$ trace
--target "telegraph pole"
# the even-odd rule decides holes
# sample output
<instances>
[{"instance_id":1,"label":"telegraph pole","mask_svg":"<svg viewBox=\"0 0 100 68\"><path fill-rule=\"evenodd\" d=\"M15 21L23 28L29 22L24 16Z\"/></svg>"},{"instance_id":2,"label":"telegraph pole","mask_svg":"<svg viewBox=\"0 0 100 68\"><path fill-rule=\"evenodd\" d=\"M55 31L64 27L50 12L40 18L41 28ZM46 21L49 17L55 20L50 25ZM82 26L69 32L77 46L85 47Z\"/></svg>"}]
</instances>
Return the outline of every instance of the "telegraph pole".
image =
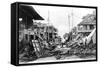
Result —
<instances>
[{"instance_id":1,"label":"telegraph pole","mask_svg":"<svg viewBox=\"0 0 100 68\"><path fill-rule=\"evenodd\" d=\"M49 9L48 12L48 25L50 23L49 14Z\"/></svg>"},{"instance_id":2,"label":"telegraph pole","mask_svg":"<svg viewBox=\"0 0 100 68\"><path fill-rule=\"evenodd\" d=\"M49 26L50 21L49 16L49 9L48 12L48 21L47 32L48 33L47 35L48 41L49 39L49 30L48 32Z\"/></svg>"},{"instance_id":3,"label":"telegraph pole","mask_svg":"<svg viewBox=\"0 0 100 68\"><path fill-rule=\"evenodd\" d=\"M68 18L69 30L70 32L70 15L68 13Z\"/></svg>"},{"instance_id":4,"label":"telegraph pole","mask_svg":"<svg viewBox=\"0 0 100 68\"><path fill-rule=\"evenodd\" d=\"M74 22L73 15L73 8L72 10L72 15L71 13L72 17L72 29L73 27L73 20Z\"/></svg>"}]
</instances>

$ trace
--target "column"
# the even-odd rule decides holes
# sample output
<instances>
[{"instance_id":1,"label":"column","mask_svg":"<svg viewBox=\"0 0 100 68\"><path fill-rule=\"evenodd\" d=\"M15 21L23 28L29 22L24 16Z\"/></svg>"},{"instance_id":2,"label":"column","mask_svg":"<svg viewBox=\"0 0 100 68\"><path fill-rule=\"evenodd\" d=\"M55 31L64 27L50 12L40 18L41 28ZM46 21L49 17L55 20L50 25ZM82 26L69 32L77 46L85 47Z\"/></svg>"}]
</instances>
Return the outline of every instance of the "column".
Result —
<instances>
[{"instance_id":1,"label":"column","mask_svg":"<svg viewBox=\"0 0 100 68\"><path fill-rule=\"evenodd\" d=\"M90 25L87 25L87 30L90 30Z\"/></svg>"}]
</instances>

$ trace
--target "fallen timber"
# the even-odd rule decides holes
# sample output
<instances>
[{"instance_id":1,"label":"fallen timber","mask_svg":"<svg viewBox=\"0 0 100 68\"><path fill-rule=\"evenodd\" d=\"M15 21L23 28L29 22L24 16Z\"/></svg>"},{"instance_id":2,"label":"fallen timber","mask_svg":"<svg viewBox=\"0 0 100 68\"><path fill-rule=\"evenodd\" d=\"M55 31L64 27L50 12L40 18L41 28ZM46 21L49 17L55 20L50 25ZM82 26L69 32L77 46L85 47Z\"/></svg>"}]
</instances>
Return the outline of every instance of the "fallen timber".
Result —
<instances>
[{"instance_id":1,"label":"fallen timber","mask_svg":"<svg viewBox=\"0 0 100 68\"><path fill-rule=\"evenodd\" d=\"M95 57L96 53L96 42L95 41L97 40L93 40L96 38L95 34L96 36L95 31L97 29L94 29L88 36L78 39L71 40L68 42L64 43L65 46L66 44L66 48L60 48L55 50L56 53L57 51L56 58L59 59L60 59L62 55L66 55L64 54L69 55L76 55L81 58L85 58L91 56ZM78 34L78 36L79 36L79 35ZM68 48L70 49L67 49Z\"/></svg>"}]
</instances>

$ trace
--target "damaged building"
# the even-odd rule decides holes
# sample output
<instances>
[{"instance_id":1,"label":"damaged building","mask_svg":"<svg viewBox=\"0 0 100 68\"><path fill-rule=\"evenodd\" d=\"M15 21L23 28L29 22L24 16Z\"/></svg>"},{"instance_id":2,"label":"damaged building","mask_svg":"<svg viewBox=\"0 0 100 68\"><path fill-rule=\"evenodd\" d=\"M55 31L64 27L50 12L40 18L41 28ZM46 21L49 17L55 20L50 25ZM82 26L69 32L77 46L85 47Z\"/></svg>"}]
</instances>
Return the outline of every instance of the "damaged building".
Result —
<instances>
[{"instance_id":1,"label":"damaged building","mask_svg":"<svg viewBox=\"0 0 100 68\"><path fill-rule=\"evenodd\" d=\"M78 24L78 30L77 28L78 33L82 33L84 36L88 36L93 30L95 27L96 29L96 16L95 11L93 14L89 14L83 17L83 21Z\"/></svg>"},{"instance_id":2,"label":"damaged building","mask_svg":"<svg viewBox=\"0 0 100 68\"><path fill-rule=\"evenodd\" d=\"M43 49L52 50L52 45L50 44L54 44L55 40L53 39L58 37L57 33L57 29L52 25L44 24L40 22L36 22L36 20L44 20L35 10L32 6L30 6L20 5L19 8L19 59L22 60L23 58L23 60L27 59L25 60L30 60L45 56L47 55L45 54L49 54L44 52L47 52ZM26 56L28 57L25 57Z\"/></svg>"}]
</instances>

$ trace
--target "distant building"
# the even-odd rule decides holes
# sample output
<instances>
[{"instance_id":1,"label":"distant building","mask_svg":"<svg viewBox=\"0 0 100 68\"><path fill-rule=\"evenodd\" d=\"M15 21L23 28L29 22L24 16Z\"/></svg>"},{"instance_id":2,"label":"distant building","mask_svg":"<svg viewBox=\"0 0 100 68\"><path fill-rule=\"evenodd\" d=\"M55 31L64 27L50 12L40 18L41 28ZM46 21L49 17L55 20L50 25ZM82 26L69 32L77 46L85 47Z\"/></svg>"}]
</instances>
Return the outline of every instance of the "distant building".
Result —
<instances>
[{"instance_id":1,"label":"distant building","mask_svg":"<svg viewBox=\"0 0 100 68\"><path fill-rule=\"evenodd\" d=\"M79 33L81 33L85 36L89 35L89 32L90 34L95 27L96 29L96 16L93 12L93 14L88 14L88 15L83 17L83 21L78 24L77 31Z\"/></svg>"}]
</instances>

